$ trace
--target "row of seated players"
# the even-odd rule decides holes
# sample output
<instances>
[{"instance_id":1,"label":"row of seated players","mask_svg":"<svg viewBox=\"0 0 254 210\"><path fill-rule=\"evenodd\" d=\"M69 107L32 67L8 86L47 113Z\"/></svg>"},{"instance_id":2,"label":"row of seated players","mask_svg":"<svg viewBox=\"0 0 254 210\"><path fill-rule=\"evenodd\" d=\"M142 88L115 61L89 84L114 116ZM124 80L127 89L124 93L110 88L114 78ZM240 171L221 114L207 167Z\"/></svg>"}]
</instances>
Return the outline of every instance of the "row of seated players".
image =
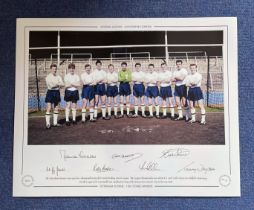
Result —
<instances>
[{"instance_id":1,"label":"row of seated players","mask_svg":"<svg viewBox=\"0 0 254 210\"><path fill-rule=\"evenodd\" d=\"M50 117L51 119L51 110L53 107L53 126L57 127L62 126L58 124L59 104L61 100L59 89L65 87L65 92L64 99L66 102L65 114L67 127L71 125L69 115L72 110L72 121L75 126L76 122L76 112L77 102L80 98L79 91L79 87L83 84L81 96L83 104L82 107L82 123L86 122L86 112L88 107L91 122L95 122L97 118L99 99L101 103L102 119L107 120L111 119L111 111L113 106L114 111L114 115L116 119L124 117L124 104L126 104L127 117L138 117L138 113L139 105L141 108L141 116L145 118L153 118L153 106L155 106L156 118L164 119L167 118L167 107L170 106L171 120L183 120L185 115L185 120L191 123L196 123L196 116L195 103L198 104L201 110L201 124L206 124L205 117L205 109L203 103L203 95L201 88L202 75L197 72L197 64L190 64L190 75L186 69L182 67L182 60L176 60L176 70L172 72L167 67L166 63L161 63L161 71L155 71L154 64L149 64L147 72L141 71L141 63L136 63L134 72L128 70L126 61L122 63L120 72L116 72L113 64L108 65L108 72L102 70L102 64L100 60L96 60L96 68L93 72L90 63L84 66L85 70L80 77L75 73L75 64L72 63L68 65L68 74L65 75L64 80L57 74L57 67L54 63L50 66L51 72L46 78L47 89L48 88L45 100L47 104L46 117L46 129L51 128ZM134 102L134 115L130 113L130 100L131 90L133 90ZM145 115L145 103L144 96L147 96L148 100L149 116ZM175 118L173 98L174 96L177 108L178 116ZM118 107L117 98L118 94L120 97L120 115L118 115ZM175 83L175 90L172 94L171 85ZM162 107L163 115L159 115L160 106ZM161 106L159 103L159 96L162 100ZM106 107L108 110L108 115L106 115Z\"/></svg>"}]
</instances>

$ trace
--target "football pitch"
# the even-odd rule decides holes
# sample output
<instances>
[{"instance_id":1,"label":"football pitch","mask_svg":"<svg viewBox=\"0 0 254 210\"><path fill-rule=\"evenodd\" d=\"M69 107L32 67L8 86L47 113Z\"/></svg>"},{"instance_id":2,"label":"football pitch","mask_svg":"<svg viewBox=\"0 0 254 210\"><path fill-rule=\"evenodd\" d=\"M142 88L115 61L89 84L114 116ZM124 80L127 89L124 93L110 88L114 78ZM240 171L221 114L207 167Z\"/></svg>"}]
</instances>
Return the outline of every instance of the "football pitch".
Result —
<instances>
[{"instance_id":1,"label":"football pitch","mask_svg":"<svg viewBox=\"0 0 254 210\"><path fill-rule=\"evenodd\" d=\"M197 122L193 124L188 123L183 120L179 121L173 121L169 118L165 119L158 119L154 118L150 119L141 117L135 118L129 118L125 117L119 119L103 120L100 116L94 124L88 121L84 124L81 123L81 117L78 113L77 120L77 125L66 126L63 112L59 117L59 122L63 127L53 127L50 129L45 129L45 119L42 113L34 113L29 115L28 120L28 144L33 145L56 145L101 144L164 144L175 145L179 144L190 145L221 145L225 144L224 129L224 111L214 111L207 112L206 118L207 125L199 125L200 114L196 114Z\"/></svg>"}]
</instances>

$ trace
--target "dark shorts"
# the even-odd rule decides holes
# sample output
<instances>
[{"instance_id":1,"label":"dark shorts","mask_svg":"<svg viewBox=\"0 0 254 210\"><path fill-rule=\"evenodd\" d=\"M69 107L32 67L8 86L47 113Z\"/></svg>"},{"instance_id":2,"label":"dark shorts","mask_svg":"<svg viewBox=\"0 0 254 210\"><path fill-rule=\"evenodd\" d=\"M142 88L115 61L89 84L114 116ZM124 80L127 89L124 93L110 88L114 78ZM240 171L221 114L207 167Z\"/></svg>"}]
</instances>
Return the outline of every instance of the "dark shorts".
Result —
<instances>
[{"instance_id":1,"label":"dark shorts","mask_svg":"<svg viewBox=\"0 0 254 210\"><path fill-rule=\"evenodd\" d=\"M150 98L154 97L153 98L160 96L159 95L159 90L157 86L148 86L146 90L146 96Z\"/></svg>"},{"instance_id":2,"label":"dark shorts","mask_svg":"<svg viewBox=\"0 0 254 210\"><path fill-rule=\"evenodd\" d=\"M94 86L84 85L82 91L82 96L83 100L84 98L90 101L93 99L94 99L95 95Z\"/></svg>"},{"instance_id":3,"label":"dark shorts","mask_svg":"<svg viewBox=\"0 0 254 210\"><path fill-rule=\"evenodd\" d=\"M106 95L106 89L105 84L98 84L96 85L95 86L95 95L103 96Z\"/></svg>"},{"instance_id":4,"label":"dark shorts","mask_svg":"<svg viewBox=\"0 0 254 210\"><path fill-rule=\"evenodd\" d=\"M171 86L166 86L168 87L160 87L160 97L164 99L170 97L172 97L172 93Z\"/></svg>"},{"instance_id":5,"label":"dark shorts","mask_svg":"<svg viewBox=\"0 0 254 210\"><path fill-rule=\"evenodd\" d=\"M107 95L106 93L107 97L116 97L118 94L118 89L117 85L111 86L108 85L107 88Z\"/></svg>"},{"instance_id":6,"label":"dark shorts","mask_svg":"<svg viewBox=\"0 0 254 210\"><path fill-rule=\"evenodd\" d=\"M185 85L181 85L179 86L175 86L175 89L174 96L177 96L181 98L183 97L187 98L187 87Z\"/></svg>"},{"instance_id":7,"label":"dark shorts","mask_svg":"<svg viewBox=\"0 0 254 210\"><path fill-rule=\"evenodd\" d=\"M58 90L48 90L46 94L45 102L48 103L54 104L54 106L56 106L61 102L60 91Z\"/></svg>"},{"instance_id":8,"label":"dark shorts","mask_svg":"<svg viewBox=\"0 0 254 210\"><path fill-rule=\"evenodd\" d=\"M65 92L64 100L67 102L77 103L77 102L79 99L79 94L78 90L71 91L66 89Z\"/></svg>"},{"instance_id":9,"label":"dark shorts","mask_svg":"<svg viewBox=\"0 0 254 210\"><path fill-rule=\"evenodd\" d=\"M140 97L144 96L145 92L145 88L143 84L134 84L133 89L133 95L136 97Z\"/></svg>"},{"instance_id":10,"label":"dark shorts","mask_svg":"<svg viewBox=\"0 0 254 210\"><path fill-rule=\"evenodd\" d=\"M203 99L203 94L200 87L195 87L193 88L189 88L188 93L188 100L193 101L197 101Z\"/></svg>"},{"instance_id":11,"label":"dark shorts","mask_svg":"<svg viewBox=\"0 0 254 210\"><path fill-rule=\"evenodd\" d=\"M119 88L119 95L122 96L128 96L132 93L131 92L130 84L127 82L123 83L125 82L121 82Z\"/></svg>"}]
</instances>

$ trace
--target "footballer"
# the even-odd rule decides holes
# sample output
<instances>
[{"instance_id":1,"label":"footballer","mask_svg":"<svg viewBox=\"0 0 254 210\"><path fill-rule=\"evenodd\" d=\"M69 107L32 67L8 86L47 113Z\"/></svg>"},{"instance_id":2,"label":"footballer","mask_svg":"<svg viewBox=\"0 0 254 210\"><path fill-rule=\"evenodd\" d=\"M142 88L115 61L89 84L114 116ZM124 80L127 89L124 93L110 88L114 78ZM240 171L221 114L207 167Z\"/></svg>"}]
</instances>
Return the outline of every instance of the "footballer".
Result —
<instances>
[{"instance_id":1,"label":"footballer","mask_svg":"<svg viewBox=\"0 0 254 210\"><path fill-rule=\"evenodd\" d=\"M173 73L172 81L175 82L175 90L174 94L177 107L178 115L178 117L174 119L177 120L182 120L183 118L183 110L181 109L185 109L185 120L188 121L189 117L189 109L187 101L187 88L185 84L185 79L188 74L187 70L186 69L182 67L182 60L177 60L176 63L176 69Z\"/></svg>"},{"instance_id":2,"label":"footballer","mask_svg":"<svg viewBox=\"0 0 254 210\"><path fill-rule=\"evenodd\" d=\"M69 73L65 75L64 79L65 87L66 88L65 91L64 99L66 102L65 114L66 120L66 125L69 126L71 124L69 120L70 108L72 112L72 122L74 125L77 124L76 120L76 116L77 102L79 99L79 93L78 89L80 85L80 79L78 75L76 74L75 73L75 64L71 63L68 66Z\"/></svg>"},{"instance_id":3,"label":"footballer","mask_svg":"<svg viewBox=\"0 0 254 210\"><path fill-rule=\"evenodd\" d=\"M206 114L203 101L203 94L201 88L202 76L201 74L197 72L197 65L195 64L190 64L190 69L191 73L188 77L186 83L188 87L189 85L188 95L188 99L190 104L191 112L191 120L188 122L193 123L197 122L196 121L196 116L195 103L196 101L198 105L201 110L201 120L200 124L204 125L205 123L206 125L206 118L205 120L206 115L204 114Z\"/></svg>"},{"instance_id":4,"label":"footballer","mask_svg":"<svg viewBox=\"0 0 254 210\"><path fill-rule=\"evenodd\" d=\"M47 91L46 95L45 102L47 105L45 119L46 117L46 129L50 129L51 127L50 119L51 117L51 111L52 107L54 111L53 114L53 125L54 127L58 127L62 126L58 123L59 107L59 103L61 102L60 92L59 89L64 86L64 84L61 77L58 75L57 74L57 65L55 64L51 64L50 67L51 71L52 72L47 75L46 79Z\"/></svg>"},{"instance_id":5,"label":"footballer","mask_svg":"<svg viewBox=\"0 0 254 210\"><path fill-rule=\"evenodd\" d=\"M124 115L124 98L126 103L127 117L131 117L130 112L130 98L131 90L130 83L132 80L132 72L128 69L127 68L127 64L126 62L122 62L121 65L121 69L118 74L118 79L120 83L119 87L120 103L120 111L121 113L120 117L123 117Z\"/></svg>"},{"instance_id":6,"label":"footballer","mask_svg":"<svg viewBox=\"0 0 254 210\"><path fill-rule=\"evenodd\" d=\"M154 64L149 64L148 67L148 71L146 74L145 81L147 86L146 91L146 95L148 99L149 114L151 114L147 117L152 118L153 116L153 101L154 103L156 114L156 118L160 119L159 112L159 90L158 86L159 76L158 72L156 72L154 68Z\"/></svg>"},{"instance_id":7,"label":"footballer","mask_svg":"<svg viewBox=\"0 0 254 210\"><path fill-rule=\"evenodd\" d=\"M172 73L171 71L167 69L167 65L166 63L162 63L161 66L161 72L159 73L160 89L160 96L162 100L162 104L163 114L161 118L164 119L168 118L167 117L167 101L168 99L171 115L171 119L174 119L174 108L172 94L171 85Z\"/></svg>"},{"instance_id":8,"label":"footballer","mask_svg":"<svg viewBox=\"0 0 254 210\"><path fill-rule=\"evenodd\" d=\"M141 70L141 65L140 63L136 63L135 66L135 70L136 71L132 72L133 92L134 100L134 113L133 117L138 117L139 99L140 101L140 103L142 115L140 116L145 117L145 103L144 99L145 91L144 81L145 77L145 73L142 71Z\"/></svg>"},{"instance_id":9,"label":"footballer","mask_svg":"<svg viewBox=\"0 0 254 210\"><path fill-rule=\"evenodd\" d=\"M118 110L118 105L117 101L118 91L118 76L117 72L115 72L113 63L108 65L107 80L107 89L106 93L107 97L108 115L109 120L111 118L111 114L112 104L114 108L114 117L117 118L118 118L118 114L117 116Z\"/></svg>"},{"instance_id":10,"label":"footballer","mask_svg":"<svg viewBox=\"0 0 254 210\"><path fill-rule=\"evenodd\" d=\"M106 76L107 76L105 71L103 70L102 69L102 62L99 60L97 60L96 63L96 69L93 73L94 77L96 81L95 90L95 103L94 118L97 119L97 118L99 99L101 100L101 104L102 118L105 120L107 120L106 113Z\"/></svg>"},{"instance_id":11,"label":"footballer","mask_svg":"<svg viewBox=\"0 0 254 210\"><path fill-rule=\"evenodd\" d=\"M94 108L95 88L96 80L93 73L91 69L91 65L90 64L86 64L85 67L85 72L81 74L81 80L83 84L82 93L82 100L83 104L82 109L82 123L84 124L86 120L86 108L89 107L90 117L90 122L94 122L96 121L94 118Z\"/></svg>"}]
</instances>

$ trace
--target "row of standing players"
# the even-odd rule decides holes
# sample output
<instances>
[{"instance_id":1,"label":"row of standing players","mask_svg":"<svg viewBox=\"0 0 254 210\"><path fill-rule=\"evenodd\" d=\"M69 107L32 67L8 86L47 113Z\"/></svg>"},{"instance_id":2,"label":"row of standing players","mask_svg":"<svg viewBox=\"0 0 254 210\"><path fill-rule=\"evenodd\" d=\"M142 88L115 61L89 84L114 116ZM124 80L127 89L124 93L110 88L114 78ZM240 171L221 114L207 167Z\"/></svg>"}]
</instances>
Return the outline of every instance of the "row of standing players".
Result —
<instances>
[{"instance_id":1,"label":"row of standing players","mask_svg":"<svg viewBox=\"0 0 254 210\"><path fill-rule=\"evenodd\" d=\"M68 65L69 73L65 75L63 83L62 78L57 74L57 67L54 63L50 67L52 72L46 78L47 89L48 88L45 100L47 104L46 117L46 129L51 128L50 117L51 119L51 110L53 107L53 127L59 127L62 125L58 124L59 104L61 100L59 88L65 87L65 92L64 99L66 102L65 114L67 127L71 125L69 116L72 111L72 123L77 125L76 118L77 101L79 100L79 93L78 89L83 82L82 94L81 95L83 104L82 107L82 123L86 123L86 111L89 107L90 122L95 122L97 117L99 98L101 102L102 119L108 120L111 119L112 106L114 110L114 117L117 119L124 117L124 104L126 104L127 117L138 117L138 113L139 105L141 108L141 116L145 118L153 118L153 106L155 106L156 118L163 119L167 119L167 108L169 103L171 118L173 120L185 120L191 123L196 123L196 116L195 103L197 103L201 110L201 120L200 124L206 124L205 115L205 110L203 102L203 95L201 88L202 75L198 73L196 64L191 64L190 69L191 73L189 75L186 69L182 67L182 60L176 60L176 70L172 72L167 69L166 63L161 63L161 71L156 71L153 64L149 64L147 73L141 71L141 63L135 63L135 71L131 72L127 67L127 62L121 62L121 70L117 73L114 69L113 64L108 65L108 73L101 69L102 65L101 60L96 60L96 70L92 71L90 63L85 65L85 72L81 75L81 79L75 72L75 64L72 63ZM133 83L134 107L134 115L130 113L130 102L131 88L130 83ZM145 101L144 96L147 96L148 100L149 116L145 115ZM178 116L175 118L173 99L174 95L177 108ZM159 99L159 95L162 100L161 106L164 114L161 117L159 112L160 108ZM118 109L117 96L120 95L120 115L118 115ZM175 88L174 94L172 94L171 86L174 82ZM108 115L106 115L106 104L108 111Z\"/></svg>"}]
</instances>

